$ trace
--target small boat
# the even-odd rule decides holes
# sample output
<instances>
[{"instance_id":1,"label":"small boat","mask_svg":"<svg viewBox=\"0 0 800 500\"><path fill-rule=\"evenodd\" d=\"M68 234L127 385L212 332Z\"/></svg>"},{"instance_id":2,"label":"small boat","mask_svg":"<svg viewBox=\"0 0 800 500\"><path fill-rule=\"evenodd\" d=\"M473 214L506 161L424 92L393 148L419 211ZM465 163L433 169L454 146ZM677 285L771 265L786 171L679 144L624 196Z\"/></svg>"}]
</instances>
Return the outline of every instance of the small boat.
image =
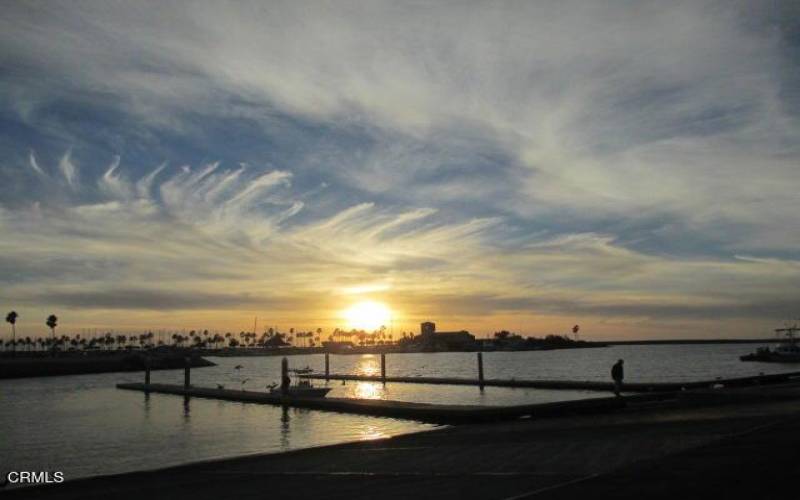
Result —
<instances>
[{"instance_id":1,"label":"small boat","mask_svg":"<svg viewBox=\"0 0 800 500\"><path fill-rule=\"evenodd\" d=\"M740 357L741 361L780 362L793 363L800 362L800 345L796 336L796 333L800 332L800 328L796 324L793 326L774 330L777 334L784 337L783 341L774 350L767 347L761 347L757 349L755 353L748 354Z\"/></svg>"},{"instance_id":2,"label":"small boat","mask_svg":"<svg viewBox=\"0 0 800 500\"><path fill-rule=\"evenodd\" d=\"M300 374L306 374L313 373L314 370L308 366L304 367L306 368L301 368L289 370L293 373Z\"/></svg>"},{"instance_id":3,"label":"small boat","mask_svg":"<svg viewBox=\"0 0 800 500\"><path fill-rule=\"evenodd\" d=\"M310 380L299 380L289 386L286 395L294 397L323 398L333 389L329 387L314 387ZM267 387L270 394L279 395L283 395L282 388L277 384L272 384Z\"/></svg>"}]
</instances>

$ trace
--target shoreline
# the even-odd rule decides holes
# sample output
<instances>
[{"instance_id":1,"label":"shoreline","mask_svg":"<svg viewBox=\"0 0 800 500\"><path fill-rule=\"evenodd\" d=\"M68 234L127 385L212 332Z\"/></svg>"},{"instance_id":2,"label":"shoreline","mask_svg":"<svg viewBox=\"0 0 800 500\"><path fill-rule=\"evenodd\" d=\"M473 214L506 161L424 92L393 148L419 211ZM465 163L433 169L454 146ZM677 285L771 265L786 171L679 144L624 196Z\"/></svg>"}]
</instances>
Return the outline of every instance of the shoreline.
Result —
<instances>
[{"instance_id":1,"label":"shoreline","mask_svg":"<svg viewBox=\"0 0 800 500\"><path fill-rule=\"evenodd\" d=\"M158 473L169 473L173 471L182 471L188 469L211 467L219 464L237 461L243 461L303 453L312 451L352 446L369 442L379 442L391 440L396 438L443 431L454 426L449 424L436 424L435 428L403 432L390 436L366 441L362 440L350 440L332 444L315 445L281 451L258 452L208 458L122 472L77 477L73 479L66 478L65 484L73 485L79 483L102 480L123 480L135 475L144 475ZM56 487L59 485L16 485L5 488L0 487L0 493L7 492L16 492L42 488ZM377 418L388 418L386 417L373 417Z\"/></svg>"},{"instance_id":2,"label":"shoreline","mask_svg":"<svg viewBox=\"0 0 800 500\"><path fill-rule=\"evenodd\" d=\"M610 346L621 345L712 345L735 344L779 343L783 341L782 339L774 338L756 339L757 338L744 339L657 339L653 340L603 341L602 342Z\"/></svg>"},{"instance_id":3,"label":"shoreline","mask_svg":"<svg viewBox=\"0 0 800 500\"><path fill-rule=\"evenodd\" d=\"M103 357L152 355L171 351L187 353L194 358L207 356L225 357L290 356L325 354L345 355L384 354L412 354L518 352L532 352L579 349L592 349L631 345L711 345L744 344L764 344L779 343L782 339L769 338L765 339L688 339L666 340L635 340L583 341L575 345L544 345L517 348L507 347L456 349L412 349L399 346L358 346L348 349L320 347L284 347L278 348L246 347L207 349L177 348L169 346L150 349L115 350L103 351L78 351L60 352L55 359L94 359ZM14 360L33 360L52 359L49 353L40 351L32 352L19 351L15 357L9 352L0 352L0 368L4 362ZM192 367L209 366L213 365L198 365Z\"/></svg>"}]
</instances>

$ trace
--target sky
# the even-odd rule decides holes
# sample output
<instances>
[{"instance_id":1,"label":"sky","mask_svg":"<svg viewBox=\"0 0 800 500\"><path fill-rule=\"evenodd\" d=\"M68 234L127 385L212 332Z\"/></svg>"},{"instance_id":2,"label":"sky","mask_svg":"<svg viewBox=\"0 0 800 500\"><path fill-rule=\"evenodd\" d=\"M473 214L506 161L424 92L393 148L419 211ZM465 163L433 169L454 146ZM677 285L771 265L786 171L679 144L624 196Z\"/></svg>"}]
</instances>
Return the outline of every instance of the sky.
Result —
<instances>
[{"instance_id":1,"label":"sky","mask_svg":"<svg viewBox=\"0 0 800 500\"><path fill-rule=\"evenodd\" d=\"M344 310L364 300L382 301L393 311L392 329L417 331L420 320L434 320L441 329L467 329L480 336L503 328L530 335L568 332L575 323L587 339L762 337L800 313L800 8L796 2L679 1L519 2L310 2L128 2L111 0L63 2L7 1L0 13L0 308L18 311L20 331L44 335L46 315L57 313L63 329L205 328L239 332L258 324L301 329L342 327Z\"/></svg>"}]
</instances>

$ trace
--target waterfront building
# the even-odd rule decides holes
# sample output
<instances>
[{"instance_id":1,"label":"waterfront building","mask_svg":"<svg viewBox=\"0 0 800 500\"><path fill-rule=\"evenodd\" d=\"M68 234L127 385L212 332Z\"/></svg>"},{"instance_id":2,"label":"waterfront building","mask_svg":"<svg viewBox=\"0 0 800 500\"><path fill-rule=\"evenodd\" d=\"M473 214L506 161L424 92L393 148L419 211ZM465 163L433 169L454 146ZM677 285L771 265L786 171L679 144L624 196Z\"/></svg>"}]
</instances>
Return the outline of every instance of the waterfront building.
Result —
<instances>
[{"instance_id":1,"label":"waterfront building","mask_svg":"<svg viewBox=\"0 0 800 500\"><path fill-rule=\"evenodd\" d=\"M431 322L423 322L420 326L420 341L426 348L438 350L453 350L453 351L474 349L477 345L475 337L466 330L454 331L445 331L437 332L435 323Z\"/></svg>"}]
</instances>

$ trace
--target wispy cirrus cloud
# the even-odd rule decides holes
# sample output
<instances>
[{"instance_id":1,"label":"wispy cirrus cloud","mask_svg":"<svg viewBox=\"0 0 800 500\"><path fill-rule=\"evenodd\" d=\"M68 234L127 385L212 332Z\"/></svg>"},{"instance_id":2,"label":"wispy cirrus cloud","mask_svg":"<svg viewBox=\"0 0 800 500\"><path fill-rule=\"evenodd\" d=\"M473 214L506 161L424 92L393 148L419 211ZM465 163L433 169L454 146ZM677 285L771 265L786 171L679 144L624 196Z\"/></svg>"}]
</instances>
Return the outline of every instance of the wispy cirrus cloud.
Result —
<instances>
[{"instance_id":1,"label":"wispy cirrus cloud","mask_svg":"<svg viewBox=\"0 0 800 500\"><path fill-rule=\"evenodd\" d=\"M798 183L798 27L793 3L703 2L668 4L661 2L595 4L583 2L390 4L250 3L138 4L10 5L0 20L0 59L9 70L0 79L0 153L0 181L14 188L1 192L2 228L17 237L1 243L13 293L44 305L84 287L97 291L162 289L166 294L217 293L251 297L240 305L220 299L220 309L248 310L282 296L283 314L329 316L344 290L369 290L400 303L410 321L437 301L455 323L459 314L487 328L503 322L530 329L549 328L565 316L586 315L609 332L626 321L676 321L682 307L693 321L717 321L742 310L741 332L780 314L791 315L785 297L800 297L794 283L800 240ZM214 301L166 300L175 309ZM67 263L75 272L56 271Z\"/></svg>"}]
</instances>

